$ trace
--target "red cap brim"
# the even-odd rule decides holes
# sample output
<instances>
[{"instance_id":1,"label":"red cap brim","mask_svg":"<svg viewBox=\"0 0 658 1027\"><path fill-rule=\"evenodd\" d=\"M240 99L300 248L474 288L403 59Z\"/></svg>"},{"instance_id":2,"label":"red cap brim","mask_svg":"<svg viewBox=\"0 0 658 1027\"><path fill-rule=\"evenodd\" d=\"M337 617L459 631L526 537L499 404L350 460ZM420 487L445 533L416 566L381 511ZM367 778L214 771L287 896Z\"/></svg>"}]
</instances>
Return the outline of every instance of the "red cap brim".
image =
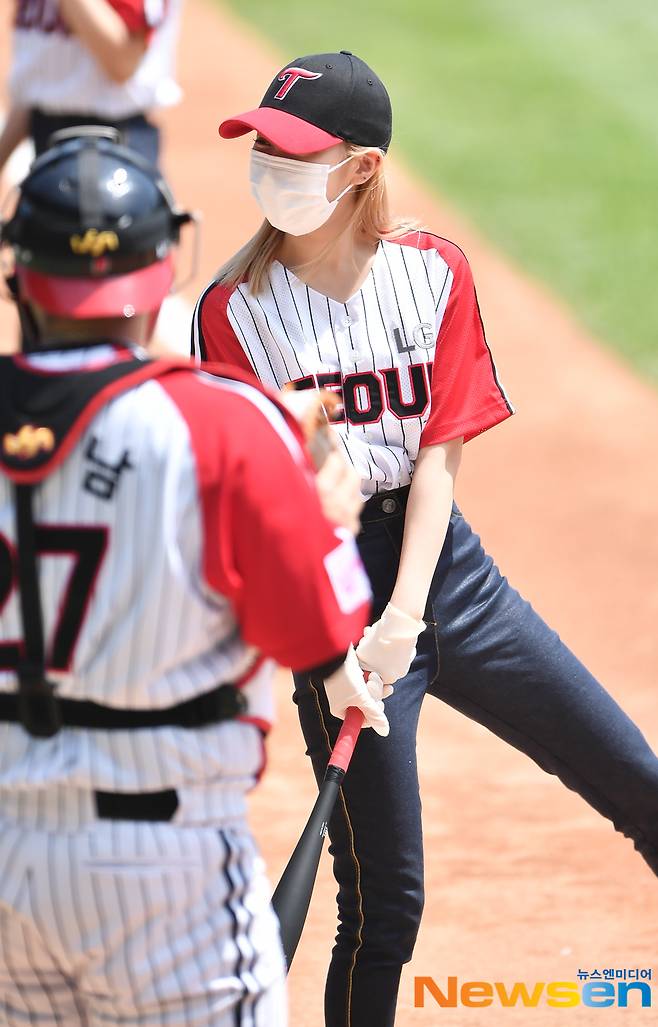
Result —
<instances>
[{"instance_id":1,"label":"red cap brim","mask_svg":"<svg viewBox=\"0 0 658 1027\"><path fill-rule=\"evenodd\" d=\"M315 153L328 148L342 141L339 137L333 135L293 115L281 110L266 107L262 107L221 122L218 133L224 138L235 138L254 130L282 151L296 155Z\"/></svg>"},{"instance_id":2,"label":"red cap brim","mask_svg":"<svg viewBox=\"0 0 658 1027\"><path fill-rule=\"evenodd\" d=\"M125 316L126 308L132 308L135 314L150 312L158 308L169 291L174 277L172 256L168 255L164 260L158 261L144 268L121 275L111 275L100 279L48 275L19 265L16 269L21 293L26 298L33 301L50 314L76 319L87 319Z\"/></svg>"}]
</instances>

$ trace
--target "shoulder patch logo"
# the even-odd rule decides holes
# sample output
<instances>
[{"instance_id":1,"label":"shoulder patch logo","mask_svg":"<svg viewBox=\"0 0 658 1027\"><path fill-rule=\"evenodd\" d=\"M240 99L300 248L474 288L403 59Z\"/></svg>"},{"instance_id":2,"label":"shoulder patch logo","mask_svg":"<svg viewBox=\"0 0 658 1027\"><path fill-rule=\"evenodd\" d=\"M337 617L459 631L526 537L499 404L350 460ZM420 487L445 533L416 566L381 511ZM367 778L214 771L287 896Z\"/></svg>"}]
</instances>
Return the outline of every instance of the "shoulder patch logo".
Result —
<instances>
[{"instance_id":1,"label":"shoulder patch logo","mask_svg":"<svg viewBox=\"0 0 658 1027\"><path fill-rule=\"evenodd\" d=\"M119 249L119 239L115 232L106 230L100 231L97 229L87 229L83 236L76 234L71 236L69 240L72 252L78 255L83 255L88 254L94 257L99 257L109 250L113 251Z\"/></svg>"},{"instance_id":2,"label":"shoulder patch logo","mask_svg":"<svg viewBox=\"0 0 658 1027\"><path fill-rule=\"evenodd\" d=\"M281 87L275 94L274 99L283 100L288 93L297 82L303 79L308 80L315 80L321 78L323 73L314 73L302 68L291 67L285 70L278 76L278 80L284 83Z\"/></svg>"},{"instance_id":3,"label":"shoulder patch logo","mask_svg":"<svg viewBox=\"0 0 658 1027\"><path fill-rule=\"evenodd\" d=\"M51 429L46 427L36 427L29 424L24 426L15 434L5 434L3 440L3 451L6 456L22 460L32 460L39 451L51 452L55 447L55 438Z\"/></svg>"}]
</instances>

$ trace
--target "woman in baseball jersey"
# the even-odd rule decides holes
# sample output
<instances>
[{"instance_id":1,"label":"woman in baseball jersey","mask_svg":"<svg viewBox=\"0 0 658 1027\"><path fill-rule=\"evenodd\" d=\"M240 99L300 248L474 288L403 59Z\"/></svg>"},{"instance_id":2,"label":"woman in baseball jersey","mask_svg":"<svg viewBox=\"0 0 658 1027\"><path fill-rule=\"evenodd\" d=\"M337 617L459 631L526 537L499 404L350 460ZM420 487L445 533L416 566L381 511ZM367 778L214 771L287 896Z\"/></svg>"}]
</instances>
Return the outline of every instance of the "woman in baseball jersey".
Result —
<instances>
[{"instance_id":1,"label":"woman in baseball jersey","mask_svg":"<svg viewBox=\"0 0 658 1027\"><path fill-rule=\"evenodd\" d=\"M49 137L57 130L85 124L107 124L119 129L126 144L157 164L159 149L159 130L148 116L151 111L177 103L181 92L174 78L173 66L182 0L17 0L14 23L12 65L9 78L11 105L0 139L0 171L19 142L31 136L37 155L46 147Z\"/></svg>"},{"instance_id":2,"label":"woman in baseball jersey","mask_svg":"<svg viewBox=\"0 0 658 1027\"><path fill-rule=\"evenodd\" d=\"M391 105L386 90L374 72L351 53L301 57L277 73L259 108L222 122L219 135L229 139L256 130L250 168L251 189L266 218L256 236L224 266L196 304L192 346L197 358L235 362L273 386L292 381L299 389L332 388L342 395L344 416L335 428L347 459L359 470L366 502L358 544L374 589L373 621L356 649L360 664L396 688L386 703L391 735L385 740L368 731L361 739L330 829L339 894L339 927L326 987L325 1012L328 1027L393 1024L401 965L411 957L423 906L421 819L415 749L416 725L425 694L440 698L520 749L614 823L658 874L658 760L634 724L530 606L503 578L452 499L463 445L513 414L487 345L467 258L455 244L389 216L384 167L391 136ZM320 776L339 725L320 681L296 675L296 701L316 776Z\"/></svg>"}]
</instances>

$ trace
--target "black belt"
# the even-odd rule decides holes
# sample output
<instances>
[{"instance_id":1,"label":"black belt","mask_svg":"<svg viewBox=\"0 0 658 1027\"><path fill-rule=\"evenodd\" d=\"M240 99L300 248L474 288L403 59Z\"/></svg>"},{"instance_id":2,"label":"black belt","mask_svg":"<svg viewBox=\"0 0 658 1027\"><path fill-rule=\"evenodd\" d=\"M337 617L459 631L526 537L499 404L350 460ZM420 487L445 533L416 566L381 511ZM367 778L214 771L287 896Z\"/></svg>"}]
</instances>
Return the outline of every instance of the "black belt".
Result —
<instances>
[{"instance_id":1,"label":"black belt","mask_svg":"<svg viewBox=\"0 0 658 1027\"><path fill-rule=\"evenodd\" d=\"M156 821L170 821L178 808L179 802L177 792L172 789L162 791L145 793L123 793L94 791L97 814L100 819L121 820Z\"/></svg>"},{"instance_id":2,"label":"black belt","mask_svg":"<svg viewBox=\"0 0 658 1027\"><path fill-rule=\"evenodd\" d=\"M52 697L61 718L61 726L105 730L115 730L175 726L187 728L198 728L225 720L235 718L246 711L247 705L245 696L233 684L222 684L214 689L171 707L152 709L125 709L109 707L92 702ZM21 722L18 693L0 693L0 721Z\"/></svg>"}]
</instances>

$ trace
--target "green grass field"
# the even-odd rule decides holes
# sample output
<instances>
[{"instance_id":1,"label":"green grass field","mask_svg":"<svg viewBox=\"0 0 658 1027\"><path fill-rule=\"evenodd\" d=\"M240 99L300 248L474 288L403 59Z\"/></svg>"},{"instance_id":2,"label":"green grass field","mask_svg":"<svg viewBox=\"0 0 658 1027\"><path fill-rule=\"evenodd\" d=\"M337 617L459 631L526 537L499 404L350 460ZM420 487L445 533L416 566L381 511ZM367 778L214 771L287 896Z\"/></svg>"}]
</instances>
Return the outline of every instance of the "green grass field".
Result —
<instances>
[{"instance_id":1,"label":"green grass field","mask_svg":"<svg viewBox=\"0 0 658 1027\"><path fill-rule=\"evenodd\" d=\"M326 5L302 0L230 0L236 12L255 26L290 58L306 53L350 49L368 61L387 83L394 104L394 148L420 176L469 216L485 235L530 273L544 281L572 307L583 324L622 353L658 385L658 4L653 0L571 0L460 0L334 0Z\"/></svg>"}]
</instances>

